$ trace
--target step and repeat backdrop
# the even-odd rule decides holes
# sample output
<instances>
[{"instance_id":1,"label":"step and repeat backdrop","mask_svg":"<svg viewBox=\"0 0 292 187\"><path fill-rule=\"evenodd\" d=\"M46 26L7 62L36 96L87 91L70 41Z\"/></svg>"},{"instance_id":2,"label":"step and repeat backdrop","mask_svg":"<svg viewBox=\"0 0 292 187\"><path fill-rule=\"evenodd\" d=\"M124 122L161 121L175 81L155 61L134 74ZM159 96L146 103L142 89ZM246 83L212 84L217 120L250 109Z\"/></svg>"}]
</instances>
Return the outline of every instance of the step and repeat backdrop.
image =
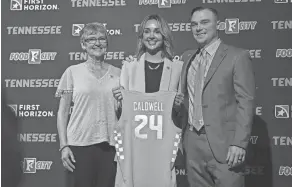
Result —
<instances>
[{"instance_id":1,"label":"step and repeat backdrop","mask_svg":"<svg viewBox=\"0 0 292 187\"><path fill-rule=\"evenodd\" d=\"M79 33L85 24L91 22L100 22L106 25L110 39L106 60L115 66L121 67L121 62L124 57L135 53L136 48L136 37L139 25L146 15L157 13L161 15L168 21L175 40L175 52L178 58L186 49L196 48L196 44L192 36L189 20L192 8L199 6L213 7L219 11L220 23L218 28L222 39L225 43L248 49L252 58L256 75L257 91L255 114L252 134L248 151L247 163L245 175L247 187L290 187L292 183L292 60L292 0L2 0L2 65L2 84L7 96L7 101L19 120L20 132L17 137L23 147L23 176L21 187L64 187L64 169L61 163L56 123L57 110L59 101L54 96L60 78L65 69L69 66L85 61L86 57L80 46ZM178 187L187 187L186 179L187 173L183 165L183 157L179 154L176 171L178 178Z\"/></svg>"}]
</instances>

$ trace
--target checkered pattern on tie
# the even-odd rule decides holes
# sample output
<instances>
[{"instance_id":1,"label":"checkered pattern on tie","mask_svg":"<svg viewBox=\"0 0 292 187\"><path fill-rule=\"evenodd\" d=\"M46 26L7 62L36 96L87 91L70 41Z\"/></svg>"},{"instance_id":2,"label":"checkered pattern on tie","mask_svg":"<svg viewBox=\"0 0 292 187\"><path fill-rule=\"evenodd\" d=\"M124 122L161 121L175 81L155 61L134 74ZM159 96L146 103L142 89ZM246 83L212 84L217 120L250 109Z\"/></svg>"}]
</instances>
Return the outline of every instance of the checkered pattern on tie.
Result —
<instances>
[{"instance_id":1,"label":"checkered pattern on tie","mask_svg":"<svg viewBox=\"0 0 292 187\"><path fill-rule=\"evenodd\" d=\"M195 76L194 94L193 99L194 97L193 106L193 117L192 124L197 131L198 131L202 128L204 124L202 110L202 94L204 82L204 76L206 68L206 64L207 64L206 60L207 60L206 56L207 54L206 50L202 49L198 55L200 56L196 59L198 60L198 65L197 70Z\"/></svg>"},{"instance_id":2,"label":"checkered pattern on tie","mask_svg":"<svg viewBox=\"0 0 292 187\"><path fill-rule=\"evenodd\" d=\"M122 144L123 142L121 138L121 133L119 133L116 131L114 131L114 138L115 142L116 154L119 159L122 160L124 159L124 155L123 153L124 149Z\"/></svg>"},{"instance_id":3,"label":"checkered pattern on tie","mask_svg":"<svg viewBox=\"0 0 292 187\"><path fill-rule=\"evenodd\" d=\"M171 160L171 162L173 162L174 163L176 158L179 146L179 145L181 138L181 133L179 133L175 135L174 148L173 152L173 156Z\"/></svg>"}]
</instances>

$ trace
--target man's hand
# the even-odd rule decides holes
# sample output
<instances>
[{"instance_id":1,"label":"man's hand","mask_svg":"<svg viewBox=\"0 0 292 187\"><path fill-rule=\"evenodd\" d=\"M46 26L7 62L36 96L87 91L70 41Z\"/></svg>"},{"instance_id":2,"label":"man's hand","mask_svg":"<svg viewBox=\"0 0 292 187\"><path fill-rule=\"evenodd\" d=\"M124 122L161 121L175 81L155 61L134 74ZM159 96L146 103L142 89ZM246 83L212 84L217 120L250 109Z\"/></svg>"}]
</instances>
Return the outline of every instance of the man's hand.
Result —
<instances>
[{"instance_id":1,"label":"man's hand","mask_svg":"<svg viewBox=\"0 0 292 187\"><path fill-rule=\"evenodd\" d=\"M135 57L131 55L130 55L127 57L123 60L122 59L122 63L123 65L125 61L126 62L130 63L134 61L135 59Z\"/></svg>"},{"instance_id":2,"label":"man's hand","mask_svg":"<svg viewBox=\"0 0 292 187\"><path fill-rule=\"evenodd\" d=\"M125 89L121 86L119 87L117 87L112 89L113 95L116 100L121 101L123 99L121 91L121 90Z\"/></svg>"},{"instance_id":3,"label":"man's hand","mask_svg":"<svg viewBox=\"0 0 292 187\"><path fill-rule=\"evenodd\" d=\"M236 166L244 162L245 160L246 150L240 147L234 146L230 146L228 152L226 160L229 167L231 168Z\"/></svg>"}]
</instances>

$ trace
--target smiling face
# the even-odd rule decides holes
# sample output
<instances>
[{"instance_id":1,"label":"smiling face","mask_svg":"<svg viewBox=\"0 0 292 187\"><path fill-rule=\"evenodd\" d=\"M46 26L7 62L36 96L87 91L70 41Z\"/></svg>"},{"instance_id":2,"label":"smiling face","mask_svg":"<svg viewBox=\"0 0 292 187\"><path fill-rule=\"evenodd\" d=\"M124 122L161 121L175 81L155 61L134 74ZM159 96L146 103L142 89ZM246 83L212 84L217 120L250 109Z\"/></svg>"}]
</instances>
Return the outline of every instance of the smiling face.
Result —
<instances>
[{"instance_id":1,"label":"smiling face","mask_svg":"<svg viewBox=\"0 0 292 187\"><path fill-rule=\"evenodd\" d=\"M142 41L145 47L148 52L153 53L154 51L158 51L162 50L163 42L163 37L161 33L160 27L157 21L155 20L148 20L145 25L144 29L143 30L143 34Z\"/></svg>"},{"instance_id":2,"label":"smiling face","mask_svg":"<svg viewBox=\"0 0 292 187\"><path fill-rule=\"evenodd\" d=\"M100 32L98 32L96 33L94 35L94 33L84 36L84 39L81 45L82 45L82 48L87 52L89 56L96 57L101 57L105 55L107 48L107 39L105 34Z\"/></svg>"},{"instance_id":3,"label":"smiling face","mask_svg":"<svg viewBox=\"0 0 292 187\"><path fill-rule=\"evenodd\" d=\"M194 12L191 18L191 26L193 35L195 39L201 47L205 46L216 40L217 40L218 36L217 29L217 19L214 13L211 11L207 9L203 9L205 10L201 10Z\"/></svg>"}]
</instances>

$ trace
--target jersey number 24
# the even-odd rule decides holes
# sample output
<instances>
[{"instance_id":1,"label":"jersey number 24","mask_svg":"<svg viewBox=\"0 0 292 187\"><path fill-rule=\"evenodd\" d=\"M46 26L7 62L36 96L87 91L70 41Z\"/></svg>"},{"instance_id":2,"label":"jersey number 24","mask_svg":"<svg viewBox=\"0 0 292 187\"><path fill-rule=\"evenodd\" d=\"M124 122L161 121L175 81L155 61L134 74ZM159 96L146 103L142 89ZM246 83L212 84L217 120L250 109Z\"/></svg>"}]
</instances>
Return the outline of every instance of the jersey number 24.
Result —
<instances>
[{"instance_id":1,"label":"jersey number 24","mask_svg":"<svg viewBox=\"0 0 292 187\"><path fill-rule=\"evenodd\" d=\"M147 125L149 125L149 129L156 131L157 135L157 139L162 139L162 123L163 125L162 115L149 115L151 116L143 115L136 115L135 117L135 121L141 121L139 125L135 128L135 136L142 139L147 139L148 137L148 135L146 134L142 134L140 131ZM157 121L155 124L155 117L157 117Z\"/></svg>"}]
</instances>

